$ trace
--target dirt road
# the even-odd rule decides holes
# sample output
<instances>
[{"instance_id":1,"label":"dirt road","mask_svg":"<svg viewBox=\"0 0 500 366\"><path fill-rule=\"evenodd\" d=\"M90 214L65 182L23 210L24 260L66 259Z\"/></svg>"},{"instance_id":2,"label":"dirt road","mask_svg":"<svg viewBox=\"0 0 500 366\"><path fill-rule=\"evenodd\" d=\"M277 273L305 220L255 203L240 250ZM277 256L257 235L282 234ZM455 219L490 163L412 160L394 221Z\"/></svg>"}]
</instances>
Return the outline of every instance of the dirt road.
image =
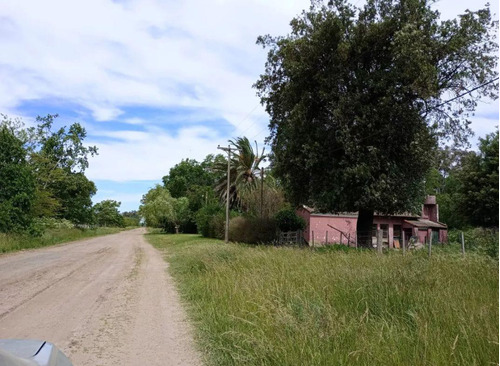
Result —
<instances>
[{"instance_id":1,"label":"dirt road","mask_svg":"<svg viewBox=\"0 0 500 366\"><path fill-rule=\"evenodd\" d=\"M0 338L30 338L52 341L72 359L75 366L142 365L201 365L200 358L193 346L192 333L188 325L171 277L166 272L166 265L160 253L143 239L143 228L103 237L91 239L54 247L0 256Z\"/></svg>"}]
</instances>

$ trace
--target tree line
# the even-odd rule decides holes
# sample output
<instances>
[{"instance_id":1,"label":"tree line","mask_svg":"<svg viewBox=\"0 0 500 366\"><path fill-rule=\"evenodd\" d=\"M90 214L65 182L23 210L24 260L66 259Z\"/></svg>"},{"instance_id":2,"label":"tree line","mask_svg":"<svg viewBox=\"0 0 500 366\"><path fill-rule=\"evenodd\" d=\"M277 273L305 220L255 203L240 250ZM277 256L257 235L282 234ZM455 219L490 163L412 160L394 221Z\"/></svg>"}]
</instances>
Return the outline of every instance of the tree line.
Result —
<instances>
[{"instance_id":1,"label":"tree line","mask_svg":"<svg viewBox=\"0 0 500 366\"><path fill-rule=\"evenodd\" d=\"M148 226L160 228L167 232L199 233L207 237L224 238L225 208L227 200L227 174L228 158L220 154L216 155L210 154L201 162L191 159L185 159L170 169L169 174L163 177L163 184L151 188L142 198L139 212ZM255 145L255 150L246 136L230 140L231 152L229 159L230 172L229 177L229 203L231 220L230 227L230 237L235 241L255 242L272 240L276 230L280 225L279 213L285 211L291 215L296 216L292 208L285 198L285 193L270 169L266 171L262 164L268 156ZM303 223L299 222L297 227L303 227Z\"/></svg>"},{"instance_id":2,"label":"tree line","mask_svg":"<svg viewBox=\"0 0 500 366\"><path fill-rule=\"evenodd\" d=\"M464 229L470 227L498 228L499 222L499 190L499 131L487 135L483 138L479 138L478 151L471 151L449 147L444 147L437 150L434 165L428 173L426 179L426 193L437 195L437 202L440 207L440 219L451 228Z\"/></svg>"},{"instance_id":3,"label":"tree line","mask_svg":"<svg viewBox=\"0 0 500 366\"><path fill-rule=\"evenodd\" d=\"M89 165L89 158L98 153L96 146L85 146L86 130L78 123L73 123L68 127L54 128L54 122L58 115L49 115L43 117L37 116L35 127L25 127L23 121L16 118L12 119L5 115L1 115L0 126L0 206L0 232L13 233L29 233L33 235L40 235L48 224L63 220L80 227L103 226L123 226L127 224L138 224L138 215L126 219L118 210L120 203L113 200L108 200L92 205L92 197L97 191L95 184L85 176L85 171Z\"/></svg>"},{"instance_id":4,"label":"tree line","mask_svg":"<svg viewBox=\"0 0 500 366\"><path fill-rule=\"evenodd\" d=\"M312 0L310 9L291 20L291 32L284 36L259 36L256 43L269 50L264 70L254 86L270 117L270 174L265 178L258 167L262 154L253 150L246 137L230 141L236 152L230 159L230 204L237 213L242 213L255 222L265 216L259 212L259 202L268 202L259 197L259 183L276 197L282 197L284 206L294 207L304 204L323 212L358 212L357 232L371 232L374 212L389 215L406 212L418 213L426 193L437 193L442 212L442 220L454 227L477 225L493 227L498 226L498 146L498 133L482 138L479 153L464 151L471 135L470 120L481 98L497 99L498 93L497 52L496 31L498 22L492 20L489 7L473 11L467 10L455 19L443 20L428 0L369 0L359 8L345 0ZM218 230L217 219L223 203L225 158L221 157L204 168L222 175L218 180L211 176L215 189L211 197L220 198L212 206L207 203L195 213L194 207L184 211L204 234L213 235ZM171 174L165 178L162 189L178 200L175 184L183 184L184 180ZM179 219L166 212L164 221L178 228ZM358 244L369 247L372 241L368 235ZM151 197L144 197L142 212L146 212ZM191 205L186 191L184 205Z\"/></svg>"}]
</instances>

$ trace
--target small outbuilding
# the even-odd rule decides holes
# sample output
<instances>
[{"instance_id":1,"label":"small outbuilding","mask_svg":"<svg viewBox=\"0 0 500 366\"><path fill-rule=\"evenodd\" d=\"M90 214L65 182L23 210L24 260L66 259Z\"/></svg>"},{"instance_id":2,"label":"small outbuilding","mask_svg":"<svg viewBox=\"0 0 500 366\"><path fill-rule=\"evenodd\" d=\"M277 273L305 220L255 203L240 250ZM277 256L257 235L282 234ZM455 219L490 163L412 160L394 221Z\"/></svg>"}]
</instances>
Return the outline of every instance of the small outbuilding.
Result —
<instances>
[{"instance_id":1,"label":"small outbuilding","mask_svg":"<svg viewBox=\"0 0 500 366\"><path fill-rule=\"evenodd\" d=\"M376 244L376 231L381 229L383 245L389 248L401 248L403 237L407 244L410 240L418 244L425 244L432 238L433 243L447 241L447 225L439 221L439 207L434 196L428 196L422 206L422 211L420 215L416 214L406 213L386 216L375 213L373 222L372 233L368 233L372 238L372 242ZM357 241L357 212L332 214L315 212L315 210L303 205L296 213L306 221L306 227L303 234L305 241L311 245L320 245L336 243L354 246Z\"/></svg>"}]
</instances>

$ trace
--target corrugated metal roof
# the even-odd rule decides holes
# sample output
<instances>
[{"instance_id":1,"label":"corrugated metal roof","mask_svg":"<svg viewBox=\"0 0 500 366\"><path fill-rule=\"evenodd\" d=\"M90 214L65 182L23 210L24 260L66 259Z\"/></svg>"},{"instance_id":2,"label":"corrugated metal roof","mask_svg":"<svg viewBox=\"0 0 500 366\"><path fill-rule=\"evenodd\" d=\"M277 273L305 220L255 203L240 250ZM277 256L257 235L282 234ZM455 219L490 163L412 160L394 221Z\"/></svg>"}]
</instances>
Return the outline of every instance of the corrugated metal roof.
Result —
<instances>
[{"instance_id":1,"label":"corrugated metal roof","mask_svg":"<svg viewBox=\"0 0 500 366\"><path fill-rule=\"evenodd\" d=\"M447 226L444 224L439 222L435 222L425 219L420 219L416 220L405 220L405 222L416 227L423 228L432 228L447 229Z\"/></svg>"},{"instance_id":2,"label":"corrugated metal roof","mask_svg":"<svg viewBox=\"0 0 500 366\"><path fill-rule=\"evenodd\" d=\"M309 207L305 205L301 205L303 206L299 207L309 212L311 215L318 216L347 217L356 217L358 216L358 212L348 212L328 213L324 213L318 212L313 208ZM399 217L414 218L418 218L421 216L417 214L413 214L409 212L397 213L390 215L385 215L375 211L374 216L383 217Z\"/></svg>"}]
</instances>

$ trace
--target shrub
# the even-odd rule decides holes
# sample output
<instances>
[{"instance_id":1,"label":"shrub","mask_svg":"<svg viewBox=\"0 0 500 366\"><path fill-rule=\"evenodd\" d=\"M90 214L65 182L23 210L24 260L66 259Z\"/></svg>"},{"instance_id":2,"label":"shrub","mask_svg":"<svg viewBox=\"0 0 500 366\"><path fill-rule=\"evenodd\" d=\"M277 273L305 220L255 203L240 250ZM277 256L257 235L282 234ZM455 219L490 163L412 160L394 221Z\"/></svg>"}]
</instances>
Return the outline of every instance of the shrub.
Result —
<instances>
[{"instance_id":1,"label":"shrub","mask_svg":"<svg viewBox=\"0 0 500 366\"><path fill-rule=\"evenodd\" d=\"M229 233L229 239L232 241L252 244L272 242L276 236L277 227L275 221L271 219L264 219L240 216L230 220Z\"/></svg>"},{"instance_id":2,"label":"shrub","mask_svg":"<svg viewBox=\"0 0 500 366\"><path fill-rule=\"evenodd\" d=\"M124 216L123 220L124 226L125 227L131 227L140 226L140 221L139 219L134 217L130 217Z\"/></svg>"},{"instance_id":3,"label":"shrub","mask_svg":"<svg viewBox=\"0 0 500 366\"><path fill-rule=\"evenodd\" d=\"M225 213L223 209L220 205L216 204L211 204L201 208L196 215L196 224L198 231L202 236L207 237L217 238L221 239L224 238L225 226Z\"/></svg>"},{"instance_id":4,"label":"shrub","mask_svg":"<svg viewBox=\"0 0 500 366\"><path fill-rule=\"evenodd\" d=\"M281 188L272 183L273 181L269 182L266 182L261 192L261 188L250 190L245 190L240 194L241 206L243 210L249 215L257 217L271 218L285 206L285 199L284 194Z\"/></svg>"},{"instance_id":5,"label":"shrub","mask_svg":"<svg viewBox=\"0 0 500 366\"><path fill-rule=\"evenodd\" d=\"M304 219L297 215L293 209L288 208L279 211L275 216L276 224L279 229L284 232L302 230L306 227L306 223Z\"/></svg>"},{"instance_id":6,"label":"shrub","mask_svg":"<svg viewBox=\"0 0 500 366\"><path fill-rule=\"evenodd\" d=\"M464 240L466 251L474 251L488 255L494 258L498 258L499 244L499 234L497 229L475 228L464 230L450 230L448 234L448 239L449 243L461 243L461 233L464 232Z\"/></svg>"},{"instance_id":7,"label":"shrub","mask_svg":"<svg viewBox=\"0 0 500 366\"><path fill-rule=\"evenodd\" d=\"M209 223L209 237L220 239L224 239L225 235L225 214L224 212L220 212L210 218Z\"/></svg>"}]
</instances>

